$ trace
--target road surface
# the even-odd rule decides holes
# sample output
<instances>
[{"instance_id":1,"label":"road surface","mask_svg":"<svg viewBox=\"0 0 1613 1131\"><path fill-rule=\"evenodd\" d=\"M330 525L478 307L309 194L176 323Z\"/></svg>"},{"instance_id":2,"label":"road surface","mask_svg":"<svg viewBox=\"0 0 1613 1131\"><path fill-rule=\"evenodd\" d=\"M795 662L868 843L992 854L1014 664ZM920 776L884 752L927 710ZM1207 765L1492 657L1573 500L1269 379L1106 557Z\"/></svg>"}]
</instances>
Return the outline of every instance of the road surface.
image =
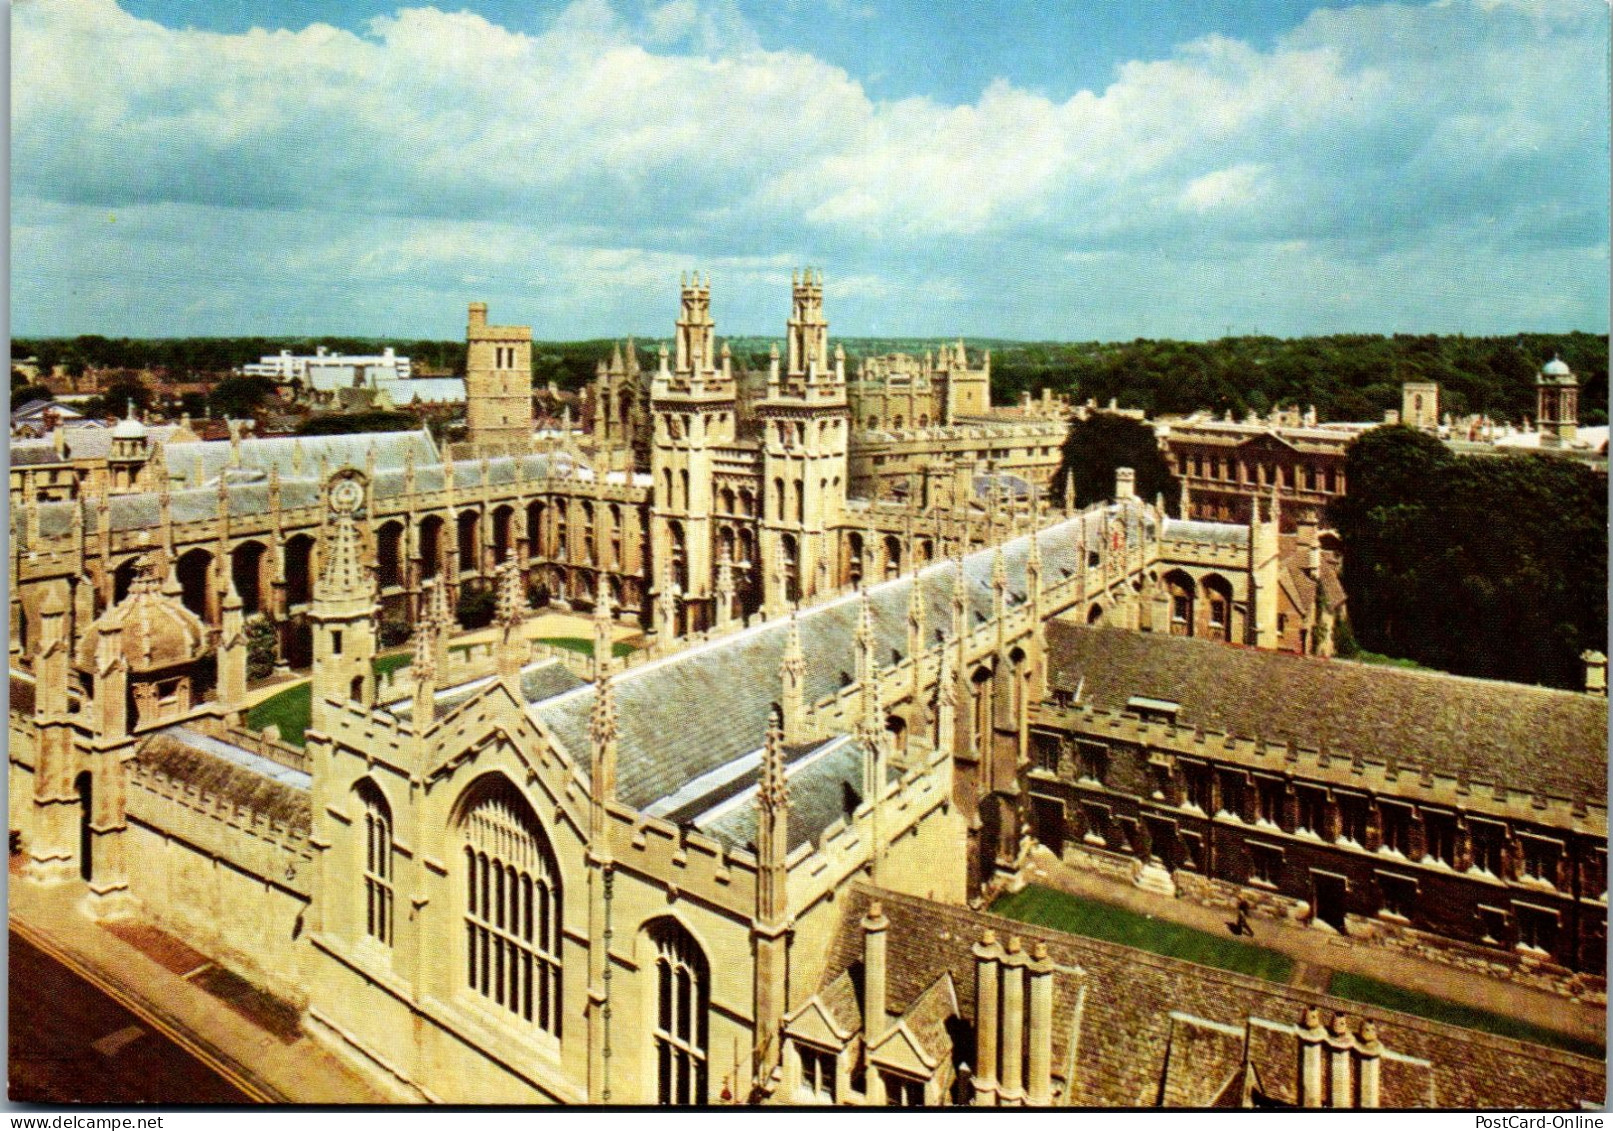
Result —
<instances>
[{"instance_id":1,"label":"road surface","mask_svg":"<svg viewBox=\"0 0 1613 1131\"><path fill-rule=\"evenodd\" d=\"M9 939L9 1097L14 1102L138 1104L243 1104L257 1098L230 1080L169 1037L160 1020L126 1006L12 930Z\"/></svg>"}]
</instances>

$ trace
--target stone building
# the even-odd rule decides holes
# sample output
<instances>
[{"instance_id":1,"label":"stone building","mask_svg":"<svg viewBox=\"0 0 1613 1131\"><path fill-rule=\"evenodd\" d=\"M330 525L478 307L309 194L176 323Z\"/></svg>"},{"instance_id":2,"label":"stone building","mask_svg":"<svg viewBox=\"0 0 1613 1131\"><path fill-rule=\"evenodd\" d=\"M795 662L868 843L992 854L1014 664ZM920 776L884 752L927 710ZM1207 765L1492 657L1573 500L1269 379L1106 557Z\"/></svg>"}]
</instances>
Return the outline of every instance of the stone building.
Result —
<instances>
[{"instance_id":1,"label":"stone building","mask_svg":"<svg viewBox=\"0 0 1613 1131\"><path fill-rule=\"evenodd\" d=\"M1038 840L1084 866L1152 881L1183 896L1234 909L1240 900L1368 943L1490 968L1498 975L1594 996L1605 973L1607 904L1606 705L1598 696L1427 672L1228 649L1203 641L1110 631L1055 621L1047 632L1053 698L1033 711L1031 765L1027 777Z\"/></svg>"},{"instance_id":2,"label":"stone building","mask_svg":"<svg viewBox=\"0 0 1613 1131\"><path fill-rule=\"evenodd\" d=\"M1247 522L1257 501L1276 493L1281 502L1285 531L1293 531L1304 514L1320 520L1329 501L1347 493L1346 462L1348 447L1369 425L1318 424L1312 413L1293 420L1251 418L1243 422L1195 417L1161 426L1161 445L1168 464L1181 484L1181 516L1225 522Z\"/></svg>"},{"instance_id":3,"label":"stone building","mask_svg":"<svg viewBox=\"0 0 1613 1131\"><path fill-rule=\"evenodd\" d=\"M1290 913L1312 871L1309 855L1356 853L1363 866L1434 887L1483 883L1507 894L1505 931L1522 930L1525 904L1557 914L1557 933L1471 941L1460 918L1413 920L1401 932L1372 904L1380 888L1343 873L1346 930L1370 919L1382 942L1476 948L1507 976L1529 976L1599 992L1588 958L1606 914L1595 861L1605 810L1574 792L1604 737L1577 698L1547 691L1535 715L1485 709L1466 697L1434 719L1471 718L1497 740L1468 758L1537 736L1557 758L1533 758L1528 782L1493 785L1482 764L1452 766L1429 755L1423 704L1352 689L1340 702L1382 719L1371 750L1320 732L1332 757L1185 732L1163 717L1194 702L1156 680L1130 685L1125 657L1079 657L1073 638L1198 651L1192 669L1237 683L1239 666L1280 645L1286 553L1276 505L1244 525L1170 518L1117 477L1116 499L1081 512L1053 512L1034 488L1014 499L999 478L958 507L851 496L845 369L811 275L793 287L787 343L753 396L716 340L707 286L685 286L673 345L651 375L646 470L566 433L531 437L509 390L526 328L494 328L473 316L479 413L470 454L441 450L426 432L168 444L155 487L13 508L10 617L9 823L25 883L83 886L87 914L144 917L296 1007L307 1030L404 1100L521 1103L839 1102L1566 1104L1600 1094L1601 1066L1201 970L1007 926L967 906L989 896L1024 867L1034 839L1185 890L1191 874L1172 845L1223 816L1196 818L1161 777L1158 797L1129 778L1112 780L1115 827L1148 829L1174 804L1179 840L1089 832L1049 807L1094 789L1071 768L1101 725L1115 764L1158 775L1155 753L1301 778L1272 827L1253 825L1293 874L1276 875L1268 906ZM247 617L268 615L280 628L283 658L310 670L310 722L304 747L245 728ZM591 658L527 643L528 611L546 599L592 610ZM1444 843L1435 809L1463 822L1457 848L1489 862L1485 828L1509 835L1492 879L1409 857ZM484 590L495 598L492 640L455 640L457 599ZM414 629L407 666L378 675L373 665L388 620ZM1235 854L1202 865L1207 898L1251 887ZM623 660L610 657L611 628L621 616L652 629L647 648ZM1320 689L1275 668L1263 678L1266 701L1292 686L1296 703L1325 702ZM1506 1084L1458 1082L1456 1067L1481 1054L1506 1067ZM1368 799L1359 849L1344 842L1348 793ZM1314 785L1328 825L1297 824Z\"/></svg>"},{"instance_id":4,"label":"stone building","mask_svg":"<svg viewBox=\"0 0 1613 1131\"><path fill-rule=\"evenodd\" d=\"M1540 433L1540 445L1544 448L1569 447L1577 440L1578 416L1578 382L1568 365L1557 356L1542 367L1537 382L1537 422Z\"/></svg>"}]
</instances>

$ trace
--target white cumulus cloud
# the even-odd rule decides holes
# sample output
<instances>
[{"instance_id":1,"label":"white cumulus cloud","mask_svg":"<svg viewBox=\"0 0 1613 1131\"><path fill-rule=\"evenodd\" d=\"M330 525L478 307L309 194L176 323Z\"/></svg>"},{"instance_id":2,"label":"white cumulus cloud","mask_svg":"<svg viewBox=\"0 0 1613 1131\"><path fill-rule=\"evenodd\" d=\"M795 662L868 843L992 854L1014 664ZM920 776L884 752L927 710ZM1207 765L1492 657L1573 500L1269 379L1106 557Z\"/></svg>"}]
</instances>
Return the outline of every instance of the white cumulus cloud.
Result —
<instances>
[{"instance_id":1,"label":"white cumulus cloud","mask_svg":"<svg viewBox=\"0 0 1613 1131\"><path fill-rule=\"evenodd\" d=\"M538 35L509 31L473 13L404 8L356 33L324 25L232 35L173 29L132 17L110 0L45 1L13 10L13 312L18 332L272 332L331 308L306 297L353 291L349 329L412 334L457 325L468 278L517 304L512 321L576 320L538 331L547 337L626 332L659 317L678 266L732 268L727 327L759 330L781 320L779 299L737 294L738 284L780 279L790 261L816 262L849 281L840 319L892 329L1082 337L1220 333L1225 323L1272 330L1606 328L1609 14L1601 4L1468 1L1319 10L1266 49L1217 35L1181 45L1169 58L1120 64L1109 87L1057 101L998 77L971 103L871 99L856 76L797 50L764 50L728 0L668 0L624 6L577 0ZM1399 271L1394 295L1373 280Z\"/></svg>"}]
</instances>

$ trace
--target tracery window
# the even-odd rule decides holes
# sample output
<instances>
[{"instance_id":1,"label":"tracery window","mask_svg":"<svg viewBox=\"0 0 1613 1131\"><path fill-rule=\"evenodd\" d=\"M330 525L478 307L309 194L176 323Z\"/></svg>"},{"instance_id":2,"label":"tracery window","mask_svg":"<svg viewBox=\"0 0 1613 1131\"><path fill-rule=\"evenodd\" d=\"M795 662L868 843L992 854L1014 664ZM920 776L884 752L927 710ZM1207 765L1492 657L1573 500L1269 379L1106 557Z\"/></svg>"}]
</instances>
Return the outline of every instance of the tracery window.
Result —
<instances>
[{"instance_id":1,"label":"tracery window","mask_svg":"<svg viewBox=\"0 0 1613 1131\"><path fill-rule=\"evenodd\" d=\"M365 851L364 878L366 917L365 934L379 943L390 946L393 942L393 917L394 901L392 843L393 837L391 816L385 800L374 785L367 781L361 784L359 792L364 808Z\"/></svg>"},{"instance_id":2,"label":"tracery window","mask_svg":"<svg viewBox=\"0 0 1613 1131\"><path fill-rule=\"evenodd\" d=\"M557 1038L561 1035L562 1000L560 941L562 899L558 873L547 840L526 803L509 785L495 786L464 818L466 883L467 984L473 993Z\"/></svg>"},{"instance_id":3,"label":"tracery window","mask_svg":"<svg viewBox=\"0 0 1613 1131\"><path fill-rule=\"evenodd\" d=\"M653 1037L656 1051L658 1098L660 1104L705 1104L707 1100L707 1007L709 1000L709 967L698 945L683 927L672 920L661 920L651 927L651 938L656 951L655 968L657 1009Z\"/></svg>"}]
</instances>

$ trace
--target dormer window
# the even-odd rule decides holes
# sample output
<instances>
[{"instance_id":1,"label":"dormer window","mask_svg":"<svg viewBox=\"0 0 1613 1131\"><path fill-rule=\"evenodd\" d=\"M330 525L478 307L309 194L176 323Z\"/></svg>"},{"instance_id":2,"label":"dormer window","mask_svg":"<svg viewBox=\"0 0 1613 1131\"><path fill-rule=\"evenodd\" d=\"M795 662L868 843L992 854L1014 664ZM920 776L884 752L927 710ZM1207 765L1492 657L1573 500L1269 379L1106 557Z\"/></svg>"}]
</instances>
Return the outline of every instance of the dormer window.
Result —
<instances>
[{"instance_id":1,"label":"dormer window","mask_svg":"<svg viewBox=\"0 0 1613 1131\"><path fill-rule=\"evenodd\" d=\"M1127 701L1127 711L1134 714L1143 721L1174 724L1181 705L1173 701L1142 696L1132 696Z\"/></svg>"}]
</instances>

